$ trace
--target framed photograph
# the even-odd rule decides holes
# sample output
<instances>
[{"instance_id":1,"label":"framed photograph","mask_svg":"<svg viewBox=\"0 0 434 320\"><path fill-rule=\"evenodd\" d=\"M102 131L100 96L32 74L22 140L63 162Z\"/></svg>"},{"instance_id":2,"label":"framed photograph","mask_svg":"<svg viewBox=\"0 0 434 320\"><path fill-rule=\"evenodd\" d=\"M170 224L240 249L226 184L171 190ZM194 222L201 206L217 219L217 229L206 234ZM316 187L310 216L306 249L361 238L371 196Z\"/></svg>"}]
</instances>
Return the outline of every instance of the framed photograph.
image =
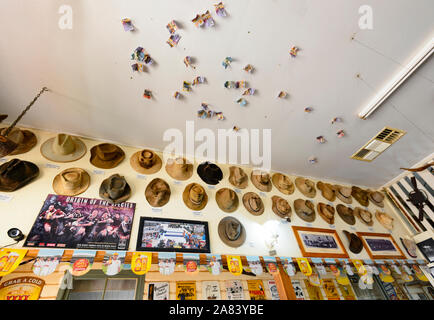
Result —
<instances>
[{"instance_id":1,"label":"framed photograph","mask_svg":"<svg viewBox=\"0 0 434 320\"><path fill-rule=\"evenodd\" d=\"M208 226L208 222L189 220L170 219L164 218L141 217L136 249L138 251L153 251L180 252L207 253L211 253Z\"/></svg>"},{"instance_id":2,"label":"framed photograph","mask_svg":"<svg viewBox=\"0 0 434 320\"><path fill-rule=\"evenodd\" d=\"M434 261L434 239L432 238L428 238L428 239L421 241L416 244L419 249L425 257L429 262L429 263L433 263Z\"/></svg>"},{"instance_id":3,"label":"framed photograph","mask_svg":"<svg viewBox=\"0 0 434 320\"><path fill-rule=\"evenodd\" d=\"M403 253L391 235L387 233L376 233L360 232L356 232L357 236L361 239L364 247L368 253L371 259L407 259Z\"/></svg>"},{"instance_id":4,"label":"framed photograph","mask_svg":"<svg viewBox=\"0 0 434 320\"><path fill-rule=\"evenodd\" d=\"M292 228L303 256L306 257L318 257L341 258L349 258L348 254L336 231L332 229L325 229L296 226L292 226Z\"/></svg>"}]
</instances>

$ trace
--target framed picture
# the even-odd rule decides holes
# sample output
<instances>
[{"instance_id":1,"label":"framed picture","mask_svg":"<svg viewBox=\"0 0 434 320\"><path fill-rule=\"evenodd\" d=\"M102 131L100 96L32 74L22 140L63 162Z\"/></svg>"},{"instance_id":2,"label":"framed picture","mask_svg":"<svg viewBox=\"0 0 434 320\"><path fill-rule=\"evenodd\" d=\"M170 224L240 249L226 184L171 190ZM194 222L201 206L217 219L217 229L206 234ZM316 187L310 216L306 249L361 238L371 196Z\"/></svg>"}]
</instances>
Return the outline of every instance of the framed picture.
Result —
<instances>
[{"instance_id":1,"label":"framed picture","mask_svg":"<svg viewBox=\"0 0 434 320\"><path fill-rule=\"evenodd\" d=\"M137 242L136 251L143 251L189 252L200 253L210 253L211 251L209 238L208 223L200 221L161 218L141 217Z\"/></svg>"},{"instance_id":2,"label":"framed picture","mask_svg":"<svg viewBox=\"0 0 434 320\"><path fill-rule=\"evenodd\" d=\"M430 263L434 262L434 240L433 238L429 238L416 244L419 249L425 257Z\"/></svg>"},{"instance_id":3,"label":"framed picture","mask_svg":"<svg viewBox=\"0 0 434 320\"><path fill-rule=\"evenodd\" d=\"M368 253L371 259L407 259L403 253L391 235L387 233L376 233L360 232L356 232L357 236L361 239L364 247Z\"/></svg>"},{"instance_id":4,"label":"framed picture","mask_svg":"<svg viewBox=\"0 0 434 320\"><path fill-rule=\"evenodd\" d=\"M342 258L349 258L348 254L336 231L331 229L312 228L308 227L292 226L292 228L303 256L306 257L319 257Z\"/></svg>"}]
</instances>

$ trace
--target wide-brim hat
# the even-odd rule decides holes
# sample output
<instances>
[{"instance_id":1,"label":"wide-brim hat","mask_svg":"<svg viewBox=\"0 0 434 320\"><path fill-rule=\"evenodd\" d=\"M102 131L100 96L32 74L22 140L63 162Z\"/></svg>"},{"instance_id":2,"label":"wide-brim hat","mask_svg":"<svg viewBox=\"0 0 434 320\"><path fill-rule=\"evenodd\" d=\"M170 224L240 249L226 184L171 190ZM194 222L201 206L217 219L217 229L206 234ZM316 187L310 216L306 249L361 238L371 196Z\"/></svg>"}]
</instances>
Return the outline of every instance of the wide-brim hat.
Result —
<instances>
[{"instance_id":1,"label":"wide-brim hat","mask_svg":"<svg viewBox=\"0 0 434 320\"><path fill-rule=\"evenodd\" d=\"M264 205L262 199L256 193L252 192L248 192L244 194L242 199L243 201L244 206L248 212L249 211L252 214L256 216L263 214L264 210Z\"/></svg>"},{"instance_id":2,"label":"wide-brim hat","mask_svg":"<svg viewBox=\"0 0 434 320\"><path fill-rule=\"evenodd\" d=\"M284 194L289 195L293 193L294 193L295 187L293 183L290 179L290 178L283 174L279 173L275 173L272 177L272 182L275 187L281 192ZM282 180L286 181L287 183L285 184L281 184Z\"/></svg>"},{"instance_id":3,"label":"wide-brim hat","mask_svg":"<svg viewBox=\"0 0 434 320\"><path fill-rule=\"evenodd\" d=\"M19 160L20 159L13 159L5 163L0 166L0 191L5 192L12 192L28 184L39 175L39 170L38 166L31 162Z\"/></svg>"},{"instance_id":4,"label":"wide-brim hat","mask_svg":"<svg viewBox=\"0 0 434 320\"><path fill-rule=\"evenodd\" d=\"M367 193L367 191L355 186L353 186L352 189L352 195L361 206L368 207L369 203L368 191Z\"/></svg>"},{"instance_id":5,"label":"wide-brim hat","mask_svg":"<svg viewBox=\"0 0 434 320\"><path fill-rule=\"evenodd\" d=\"M86 191L90 184L90 176L84 169L78 168L68 168L59 173L53 180L52 186L54 191L59 195L74 196L82 193Z\"/></svg>"},{"instance_id":6,"label":"wide-brim hat","mask_svg":"<svg viewBox=\"0 0 434 320\"><path fill-rule=\"evenodd\" d=\"M237 194L232 190L228 188L222 188L217 191L216 194L215 198L218 205L221 210L228 213L234 212L238 207L239 203L239 199Z\"/></svg>"},{"instance_id":7,"label":"wide-brim hat","mask_svg":"<svg viewBox=\"0 0 434 320\"><path fill-rule=\"evenodd\" d=\"M372 226L374 222L372 213L367 210L364 209L359 207L356 207L353 212L355 214L353 215L357 217L361 220L360 221L369 226Z\"/></svg>"},{"instance_id":8,"label":"wide-brim hat","mask_svg":"<svg viewBox=\"0 0 434 320\"><path fill-rule=\"evenodd\" d=\"M400 238L402 244L411 258L417 258L417 248L415 242L412 240L407 239L403 238Z\"/></svg>"},{"instance_id":9,"label":"wide-brim hat","mask_svg":"<svg viewBox=\"0 0 434 320\"><path fill-rule=\"evenodd\" d=\"M298 199L294 201L294 208L296 213L298 217L307 222L312 222L315 220L316 216L314 205L310 200Z\"/></svg>"},{"instance_id":10,"label":"wide-brim hat","mask_svg":"<svg viewBox=\"0 0 434 320\"><path fill-rule=\"evenodd\" d=\"M246 231L244 227L240 221L233 217L225 217L219 222L218 227L218 233L221 240L228 246L236 248L242 246L246 239ZM234 239L230 239L234 236L230 234L232 230L237 238ZM236 231L233 227L237 227Z\"/></svg>"},{"instance_id":11,"label":"wide-brim hat","mask_svg":"<svg viewBox=\"0 0 434 320\"><path fill-rule=\"evenodd\" d=\"M120 176L119 174L114 174L109 177L103 181L100 187L99 192L100 197L112 204L116 204L124 202L130 198L131 194L131 189L124 176Z\"/></svg>"},{"instance_id":12,"label":"wide-brim hat","mask_svg":"<svg viewBox=\"0 0 434 320\"><path fill-rule=\"evenodd\" d=\"M222 170L215 164L207 161L205 162L200 164L197 169L197 172L200 178L206 183L210 185L214 185L218 184L223 177L223 173Z\"/></svg>"},{"instance_id":13,"label":"wide-brim hat","mask_svg":"<svg viewBox=\"0 0 434 320\"><path fill-rule=\"evenodd\" d=\"M371 202L375 205L379 207L384 208L384 194L378 191L369 191L368 194L368 196Z\"/></svg>"},{"instance_id":14,"label":"wide-brim hat","mask_svg":"<svg viewBox=\"0 0 434 320\"><path fill-rule=\"evenodd\" d=\"M188 180L193 174L193 164L189 163L185 158L177 157L176 159L170 158L168 159L165 167L167 172L173 179L181 181Z\"/></svg>"},{"instance_id":15,"label":"wide-brim hat","mask_svg":"<svg viewBox=\"0 0 434 320\"><path fill-rule=\"evenodd\" d=\"M272 196L272 210L275 214L281 218L285 219L289 222L291 221L291 217L292 211L291 207L286 199L284 199L278 196ZM278 205L279 202L286 202L288 210L284 211L280 210L279 206Z\"/></svg>"},{"instance_id":16,"label":"wide-brim hat","mask_svg":"<svg viewBox=\"0 0 434 320\"><path fill-rule=\"evenodd\" d=\"M335 201L336 197L334 189L332 185L327 183L323 183L322 181L318 181L316 187L320 190L323 197L327 200L333 202Z\"/></svg>"},{"instance_id":17,"label":"wide-brim hat","mask_svg":"<svg viewBox=\"0 0 434 320\"><path fill-rule=\"evenodd\" d=\"M44 142L40 147L40 151L43 157L51 161L65 163L75 161L80 159L86 154L87 150L86 146L83 141L76 137L71 136L64 134L60 134L55 137L49 139ZM53 144L58 142L60 139L68 139L70 143L74 146L74 150L70 153L64 154L54 151Z\"/></svg>"},{"instance_id":18,"label":"wide-brim hat","mask_svg":"<svg viewBox=\"0 0 434 320\"><path fill-rule=\"evenodd\" d=\"M191 209L194 210L199 210L203 209L206 205L208 200L208 197L204 188L200 185L196 183L191 183L185 187L183 194L183 200L186 206ZM198 190L203 196L200 202L199 203L195 203L195 202L191 197L190 192L191 192L194 187L193 191Z\"/></svg>"},{"instance_id":19,"label":"wide-brim hat","mask_svg":"<svg viewBox=\"0 0 434 320\"><path fill-rule=\"evenodd\" d=\"M351 252L356 254L360 253L363 249L363 244L361 239L355 234L345 230L343 231L347 238L349 242L349 244L348 246Z\"/></svg>"},{"instance_id":20,"label":"wide-brim hat","mask_svg":"<svg viewBox=\"0 0 434 320\"><path fill-rule=\"evenodd\" d=\"M334 220L335 208L332 206L321 202L317 204L317 210L319 215L329 224L333 225L334 224Z\"/></svg>"},{"instance_id":21,"label":"wide-brim hat","mask_svg":"<svg viewBox=\"0 0 434 320\"><path fill-rule=\"evenodd\" d=\"M102 143L91 148L91 155L90 162L95 166L99 168L105 169L109 169L114 168L122 162L125 157L124 151L119 147L113 144L107 143Z\"/></svg>"},{"instance_id":22,"label":"wide-brim hat","mask_svg":"<svg viewBox=\"0 0 434 320\"><path fill-rule=\"evenodd\" d=\"M168 203L171 195L171 190L167 182L159 178L155 178L150 182L146 188L145 192L145 196L149 204L153 207L161 207Z\"/></svg>"},{"instance_id":23,"label":"wide-brim hat","mask_svg":"<svg viewBox=\"0 0 434 320\"><path fill-rule=\"evenodd\" d=\"M314 198L316 194L315 184L310 180L305 178L299 177L295 179L295 184L297 188L301 193L307 197L312 198Z\"/></svg>"},{"instance_id":24,"label":"wide-brim hat","mask_svg":"<svg viewBox=\"0 0 434 320\"><path fill-rule=\"evenodd\" d=\"M338 214L341 218L345 222L350 225L354 225L356 222L356 220L354 214L353 209L341 204L339 204L336 206L336 210Z\"/></svg>"},{"instance_id":25,"label":"wide-brim hat","mask_svg":"<svg viewBox=\"0 0 434 320\"><path fill-rule=\"evenodd\" d=\"M251 180L254 186L259 190L264 192L268 192L271 191L272 187L272 183L269 174L265 172L258 170L253 170L251 173ZM263 177L265 178L263 181Z\"/></svg>"},{"instance_id":26,"label":"wide-brim hat","mask_svg":"<svg viewBox=\"0 0 434 320\"><path fill-rule=\"evenodd\" d=\"M376 211L375 216L377 219L386 229L391 230L393 229L393 223L394 219L391 216L384 212Z\"/></svg>"},{"instance_id":27,"label":"wide-brim hat","mask_svg":"<svg viewBox=\"0 0 434 320\"><path fill-rule=\"evenodd\" d=\"M151 150L145 149L133 154L130 159L130 164L132 168L136 171L141 174L153 174L157 172L161 169L162 165L162 161L158 154ZM147 160L151 163L146 164Z\"/></svg>"},{"instance_id":28,"label":"wide-brim hat","mask_svg":"<svg viewBox=\"0 0 434 320\"><path fill-rule=\"evenodd\" d=\"M245 189L247 187L248 183L248 177L247 175L242 168L234 166L232 166L228 168L230 172L229 181L230 183L237 188L241 189Z\"/></svg>"},{"instance_id":29,"label":"wide-brim hat","mask_svg":"<svg viewBox=\"0 0 434 320\"><path fill-rule=\"evenodd\" d=\"M352 204L353 200L351 195L352 191L352 188L350 187L346 187L338 185L335 185L334 188L336 197L343 202L347 204Z\"/></svg>"},{"instance_id":30,"label":"wide-brim hat","mask_svg":"<svg viewBox=\"0 0 434 320\"><path fill-rule=\"evenodd\" d=\"M17 155L25 153L29 151L37 144L37 140L36 136L32 131L28 130L22 130L15 127L10 132L7 137L9 139L16 143L17 143L17 147L8 155ZM2 128L0 131L0 136L6 133L7 128Z\"/></svg>"}]
</instances>

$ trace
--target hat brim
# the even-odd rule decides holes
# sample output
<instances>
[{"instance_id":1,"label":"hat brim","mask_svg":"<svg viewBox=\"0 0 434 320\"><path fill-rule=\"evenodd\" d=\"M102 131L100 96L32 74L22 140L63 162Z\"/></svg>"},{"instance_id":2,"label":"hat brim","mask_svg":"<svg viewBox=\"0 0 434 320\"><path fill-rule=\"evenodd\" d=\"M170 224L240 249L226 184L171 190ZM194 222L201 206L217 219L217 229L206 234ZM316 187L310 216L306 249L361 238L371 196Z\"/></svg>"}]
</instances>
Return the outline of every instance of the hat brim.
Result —
<instances>
[{"instance_id":1,"label":"hat brim","mask_svg":"<svg viewBox=\"0 0 434 320\"><path fill-rule=\"evenodd\" d=\"M302 187L302 186L304 183L305 179L300 177L295 179L295 184L298 190L304 195L309 198L314 198L316 195L316 191L315 186L313 186L311 191L309 192L304 191Z\"/></svg>"},{"instance_id":2,"label":"hat brim","mask_svg":"<svg viewBox=\"0 0 434 320\"><path fill-rule=\"evenodd\" d=\"M371 215L371 220L368 222L367 222L361 217L361 213L360 212L362 209L360 207L356 207L353 212L354 212L354 216L355 216L364 224L368 226L372 226L374 223L372 215L372 212Z\"/></svg>"},{"instance_id":3,"label":"hat brim","mask_svg":"<svg viewBox=\"0 0 434 320\"><path fill-rule=\"evenodd\" d=\"M320 215L323 220L329 224L333 225L334 223L334 217L335 209L333 208L334 209L333 216L332 218L328 218L327 215L324 214L323 210L326 205L323 203L318 203L317 206L317 210L319 215Z\"/></svg>"},{"instance_id":4,"label":"hat brim","mask_svg":"<svg viewBox=\"0 0 434 320\"><path fill-rule=\"evenodd\" d=\"M167 182L162 179L158 178L154 178L147 186L145 192L145 197L149 204L153 207L162 207L168 203L170 199L171 193L170 187L167 183ZM152 187L155 183L159 181L159 180L163 181L165 183L169 195L165 201L159 204L157 203L155 203L153 196L152 198L152 193L151 191Z\"/></svg>"},{"instance_id":5,"label":"hat brim","mask_svg":"<svg viewBox=\"0 0 434 320\"><path fill-rule=\"evenodd\" d=\"M272 189L272 184L271 179L269 180L267 185L264 185L259 182L258 178L261 176L259 173L259 175L255 175L253 170L251 173L251 180L253 185L259 190L265 192L270 192ZM255 177L259 177L257 178Z\"/></svg>"},{"instance_id":6,"label":"hat brim","mask_svg":"<svg viewBox=\"0 0 434 320\"><path fill-rule=\"evenodd\" d=\"M315 221L316 217L315 208L312 202L308 200L306 200L307 202L306 206L308 206L313 212L313 214L309 215L305 214L301 209L302 206L305 202L306 201L302 199L298 199L294 201L294 208L296 213L299 218L309 223Z\"/></svg>"},{"instance_id":7,"label":"hat brim","mask_svg":"<svg viewBox=\"0 0 434 320\"><path fill-rule=\"evenodd\" d=\"M331 197L327 196L327 194L325 191L325 190L327 187L328 186L324 183L320 181L318 181L316 186L321 192L322 197L327 200L331 202L334 202L336 199L336 195L333 187L330 185L332 187L328 188L332 194L332 196Z\"/></svg>"},{"instance_id":8,"label":"hat brim","mask_svg":"<svg viewBox=\"0 0 434 320\"><path fill-rule=\"evenodd\" d=\"M233 166L229 168L230 172L229 181L231 184L237 188L241 189L245 189L248 185L248 178L247 174L245 174L244 170L243 170L240 168L242 171L246 176L246 178L241 184L237 183L236 182L234 179L234 172L235 168L238 168Z\"/></svg>"},{"instance_id":9,"label":"hat brim","mask_svg":"<svg viewBox=\"0 0 434 320\"><path fill-rule=\"evenodd\" d=\"M124 191L121 196L115 199L110 198L108 191L109 187L109 181L110 177L102 181L99 191L99 196L103 199L107 201L111 204L116 204L121 203L126 201L130 198L131 194L131 188L129 184L125 181L126 183L124 190Z\"/></svg>"},{"instance_id":10,"label":"hat brim","mask_svg":"<svg viewBox=\"0 0 434 320\"><path fill-rule=\"evenodd\" d=\"M244 227L241 222L240 223L237 219L230 217L225 217L219 222L218 229L218 233L221 240L227 245L234 248L241 247L239 246L243 245L246 239L246 231ZM241 228L241 233L238 239L237 239L233 241L229 239L226 235L226 224L230 222L231 221L235 221L240 224Z\"/></svg>"},{"instance_id":11,"label":"hat brim","mask_svg":"<svg viewBox=\"0 0 434 320\"><path fill-rule=\"evenodd\" d=\"M117 156L113 159L105 161L96 156L96 150L97 146L95 146L91 148L91 156L90 160L91 164L99 168L104 169L110 169L114 168L122 162L125 157L125 154L123 150L118 147L119 152L118 152Z\"/></svg>"},{"instance_id":12,"label":"hat brim","mask_svg":"<svg viewBox=\"0 0 434 320\"><path fill-rule=\"evenodd\" d=\"M343 205L338 205L336 209L337 212L341 219L346 223L350 225L354 225L356 222L355 215L354 217L354 212L353 210L353 215L345 215L343 212L343 208L347 207Z\"/></svg>"},{"instance_id":13,"label":"hat brim","mask_svg":"<svg viewBox=\"0 0 434 320\"><path fill-rule=\"evenodd\" d=\"M144 174L153 174L157 172L161 169L162 165L162 161L158 154L154 152L156 159L155 163L149 168L146 168L140 165L139 157L142 151L138 151L133 154L130 159L130 164L133 169L139 173Z\"/></svg>"},{"instance_id":14,"label":"hat brim","mask_svg":"<svg viewBox=\"0 0 434 320\"><path fill-rule=\"evenodd\" d=\"M86 154L87 150L86 146L83 141L75 137L72 137L74 141L76 147L73 153L64 155L57 154L53 152L52 146L55 140L55 137L53 137L44 142L40 148L41 155L48 160L56 162L65 163L79 160Z\"/></svg>"},{"instance_id":15,"label":"hat brim","mask_svg":"<svg viewBox=\"0 0 434 320\"><path fill-rule=\"evenodd\" d=\"M188 185L187 185L183 192L183 200L186 206L191 209L194 210L202 210L207 205L208 197L205 190L204 188L203 201L199 204L194 204L190 199L189 194L191 189L194 185L198 185L196 183L192 183Z\"/></svg>"},{"instance_id":16,"label":"hat brim","mask_svg":"<svg viewBox=\"0 0 434 320\"><path fill-rule=\"evenodd\" d=\"M234 190L228 189L232 191L235 196L235 199L230 209L227 209L224 205L223 207L222 198L222 194L225 190L225 188L221 188L223 189L218 190L215 197L217 204L222 211L229 213L231 213L237 210L239 205L239 200L238 195L233 191Z\"/></svg>"},{"instance_id":17,"label":"hat brim","mask_svg":"<svg viewBox=\"0 0 434 320\"><path fill-rule=\"evenodd\" d=\"M391 224L385 223L381 217L384 215L386 215L385 213L381 213L381 214L377 211L375 215L376 218L380 224L388 230L393 230L393 219Z\"/></svg>"},{"instance_id":18,"label":"hat brim","mask_svg":"<svg viewBox=\"0 0 434 320\"><path fill-rule=\"evenodd\" d=\"M373 193L369 193L368 197L371 202L375 205L381 208L384 208L384 198L383 201L379 202L375 201L375 200L372 196Z\"/></svg>"},{"instance_id":19,"label":"hat brim","mask_svg":"<svg viewBox=\"0 0 434 320\"><path fill-rule=\"evenodd\" d=\"M22 161L26 163L26 177L15 183L13 185L3 184L0 181L0 191L5 192L12 192L21 188L28 184L33 180L38 177L39 173L39 169L37 165L31 162L26 161ZM8 163L8 161L0 166L0 168ZM9 162L12 161L11 159Z\"/></svg>"},{"instance_id":20,"label":"hat brim","mask_svg":"<svg viewBox=\"0 0 434 320\"><path fill-rule=\"evenodd\" d=\"M17 148L8 155L17 155L25 153L29 151L37 144L37 140L36 135L32 132L28 130L21 130L22 133L24 137L23 136L23 141L19 144L18 144Z\"/></svg>"},{"instance_id":21,"label":"hat brim","mask_svg":"<svg viewBox=\"0 0 434 320\"><path fill-rule=\"evenodd\" d=\"M166 168L165 166L166 171L169 175L171 177L176 180L183 181L187 180L191 178L193 174L193 165L191 164L187 164L187 171L183 172L181 172L177 170L175 170L175 161L174 159L173 164L166 163Z\"/></svg>"},{"instance_id":22,"label":"hat brim","mask_svg":"<svg viewBox=\"0 0 434 320\"><path fill-rule=\"evenodd\" d=\"M61 173L60 173L54 177L52 185L54 191L59 195L72 196L78 195L86 191L88 188L90 184L90 175L84 170L82 170L82 185L72 190L68 190L64 189L62 184L61 181Z\"/></svg>"},{"instance_id":23,"label":"hat brim","mask_svg":"<svg viewBox=\"0 0 434 320\"><path fill-rule=\"evenodd\" d=\"M264 212L264 205L262 200L258 195L253 192L249 192L244 194L242 199L243 203L244 206L247 211L253 215L258 216L263 214ZM261 201L261 208L260 210L256 212L257 211L252 210L248 204L249 200L253 195L254 195L258 196Z\"/></svg>"},{"instance_id":24,"label":"hat brim","mask_svg":"<svg viewBox=\"0 0 434 320\"><path fill-rule=\"evenodd\" d=\"M288 219L290 220L292 213L292 209L289 203L285 198L284 200L288 203L290 209L288 213L283 213L278 210L277 206L277 202L279 199L283 199L283 198L277 196L273 196L272 199L272 211L279 217L284 219Z\"/></svg>"},{"instance_id":25,"label":"hat brim","mask_svg":"<svg viewBox=\"0 0 434 320\"><path fill-rule=\"evenodd\" d=\"M272 179L271 179L274 186L282 193L286 195L291 195L295 190L294 184L291 182L289 189L284 189L279 186L278 181L280 174L276 173L272 176Z\"/></svg>"},{"instance_id":26,"label":"hat brim","mask_svg":"<svg viewBox=\"0 0 434 320\"><path fill-rule=\"evenodd\" d=\"M216 165L214 166L219 169L217 170L216 168L215 172L222 175L220 180L218 177L214 177L210 176L211 170L206 170L206 164L200 164L197 169L197 172L200 178L206 183L210 185L216 185L221 181L223 177L223 173L221 169Z\"/></svg>"},{"instance_id":27,"label":"hat brim","mask_svg":"<svg viewBox=\"0 0 434 320\"><path fill-rule=\"evenodd\" d=\"M343 196L339 191L340 186L335 186L335 194L337 198L346 204L352 204L353 200L351 194L348 198Z\"/></svg>"}]
</instances>

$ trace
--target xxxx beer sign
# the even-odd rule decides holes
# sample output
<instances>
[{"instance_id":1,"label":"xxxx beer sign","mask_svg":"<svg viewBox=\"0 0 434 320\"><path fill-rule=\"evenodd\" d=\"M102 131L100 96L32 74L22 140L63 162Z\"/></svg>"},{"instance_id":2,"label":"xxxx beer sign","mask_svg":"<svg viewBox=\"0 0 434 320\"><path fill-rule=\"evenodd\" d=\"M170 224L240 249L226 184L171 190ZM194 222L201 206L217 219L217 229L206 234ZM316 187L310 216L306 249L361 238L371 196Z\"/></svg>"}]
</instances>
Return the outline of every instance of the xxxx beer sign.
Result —
<instances>
[{"instance_id":1,"label":"xxxx beer sign","mask_svg":"<svg viewBox=\"0 0 434 320\"><path fill-rule=\"evenodd\" d=\"M20 277L4 281L0 285L0 300L38 300L41 292L45 284L45 281L39 278L33 277Z\"/></svg>"}]
</instances>

